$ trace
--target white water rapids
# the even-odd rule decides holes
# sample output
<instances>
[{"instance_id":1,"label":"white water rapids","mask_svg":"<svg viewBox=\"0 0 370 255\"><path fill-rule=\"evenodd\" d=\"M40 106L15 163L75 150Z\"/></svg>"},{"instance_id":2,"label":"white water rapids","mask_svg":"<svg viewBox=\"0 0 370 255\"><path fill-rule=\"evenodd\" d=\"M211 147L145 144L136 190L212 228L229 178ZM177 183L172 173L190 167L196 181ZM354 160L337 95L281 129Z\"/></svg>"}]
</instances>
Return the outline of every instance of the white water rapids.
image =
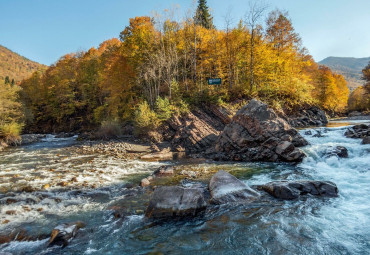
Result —
<instances>
[{"instance_id":1,"label":"white water rapids","mask_svg":"<svg viewBox=\"0 0 370 255\"><path fill-rule=\"evenodd\" d=\"M339 122L328 127L306 129L299 131L311 144L303 148L307 156L303 162L297 165L274 163L224 163L210 162L199 164L190 164L179 166L185 169L211 171L222 169L230 172L250 185L262 184L275 180L295 180L304 179L333 181L339 188L339 197L327 199L310 197L297 201L278 201L274 204L265 204L252 207L224 207L208 211L206 215L192 220L160 223L151 222L144 217L141 207L145 208L146 200L133 201L130 206L141 205L134 215L116 220L108 209L111 205L127 198L122 192L126 183L137 183L163 163L124 160L102 155L80 155L72 153L67 147L74 143L74 138L57 139L50 136L43 142L27 146L9 149L0 154L0 235L15 229L24 229L33 235L50 233L51 229L61 223L81 220L86 223L86 227L66 248L54 247L47 247L47 238L36 241L13 241L9 243L0 244L0 251L18 254L210 254L370 254L370 145L361 145L361 140L345 138L344 133L348 126L342 126ZM345 146L348 150L349 158L325 157L324 153L331 146ZM313 137L317 130L321 131L323 137ZM307 130L311 130L312 135L304 135ZM179 162L167 162L175 165Z\"/></svg>"}]
</instances>

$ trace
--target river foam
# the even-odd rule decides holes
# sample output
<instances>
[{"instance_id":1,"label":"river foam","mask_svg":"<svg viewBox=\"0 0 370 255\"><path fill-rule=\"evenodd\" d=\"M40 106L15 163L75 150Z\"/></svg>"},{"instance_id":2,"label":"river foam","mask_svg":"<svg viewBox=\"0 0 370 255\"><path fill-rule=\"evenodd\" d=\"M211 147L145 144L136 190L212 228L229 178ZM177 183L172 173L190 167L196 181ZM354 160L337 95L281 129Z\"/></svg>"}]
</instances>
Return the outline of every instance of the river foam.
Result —
<instances>
[{"instance_id":1,"label":"river foam","mask_svg":"<svg viewBox=\"0 0 370 255\"><path fill-rule=\"evenodd\" d=\"M73 154L60 143L68 144L69 140L60 141L50 137L46 144L60 144L47 147L39 145L32 147L22 147L0 154L0 175L5 178L0 180L0 187L8 190L0 194L0 218L11 222L0 225L0 232L10 228L22 227L33 233L50 233L51 229L60 223L81 220L87 225L70 244L62 250L58 247L46 247L46 240L27 242L16 242L0 245L0 250L20 254L112 254L268 254L367 254L370 249L370 184L370 145L361 145L361 140L345 138L344 133L349 123L330 123L330 127L306 129L299 131L311 144L302 148L308 156L298 165L283 163L237 163L219 162L193 163L177 166L187 170L199 171L208 176L222 169L231 173L249 185L263 184L274 180L316 180L331 181L337 184L339 191L339 198L327 198L307 197L299 200L287 201L263 202L252 205L224 206L209 209L203 216L185 220L161 222L151 221L144 217L144 209L149 194L131 197L125 193L125 183L130 182L137 183L162 164L152 162L130 161L98 155L81 155ZM109 208L117 205L132 206L135 213L131 216L116 219ZM349 158L328 157L324 156L328 148L334 146L345 146L348 150ZM25 183L36 190L29 192L19 192L18 187ZM65 186L57 184L67 180L77 177L77 181ZM42 184L51 183L50 188L46 190L42 189ZM10 215L5 213L10 210L15 210L18 214ZM323 137L314 137L318 130ZM312 135L308 135L305 131L311 131ZM27 205L31 210L25 209ZM128 205L127 199L131 199Z\"/></svg>"}]
</instances>

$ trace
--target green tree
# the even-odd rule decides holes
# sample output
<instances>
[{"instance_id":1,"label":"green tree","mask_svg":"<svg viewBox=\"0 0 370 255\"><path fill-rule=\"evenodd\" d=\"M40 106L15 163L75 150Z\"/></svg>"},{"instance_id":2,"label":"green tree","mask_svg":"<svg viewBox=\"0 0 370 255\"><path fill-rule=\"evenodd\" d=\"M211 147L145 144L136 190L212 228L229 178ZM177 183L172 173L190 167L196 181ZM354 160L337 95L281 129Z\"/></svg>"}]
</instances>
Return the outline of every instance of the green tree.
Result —
<instances>
[{"instance_id":1,"label":"green tree","mask_svg":"<svg viewBox=\"0 0 370 255\"><path fill-rule=\"evenodd\" d=\"M207 1L205 0L198 0L198 5L194 19L195 20L195 24L198 25L202 26L208 29L210 29L214 28L213 21L213 19L210 13L209 14L209 9L207 5Z\"/></svg>"},{"instance_id":2,"label":"green tree","mask_svg":"<svg viewBox=\"0 0 370 255\"><path fill-rule=\"evenodd\" d=\"M9 76L6 76L5 79L5 84L9 84L10 82Z\"/></svg>"}]
</instances>

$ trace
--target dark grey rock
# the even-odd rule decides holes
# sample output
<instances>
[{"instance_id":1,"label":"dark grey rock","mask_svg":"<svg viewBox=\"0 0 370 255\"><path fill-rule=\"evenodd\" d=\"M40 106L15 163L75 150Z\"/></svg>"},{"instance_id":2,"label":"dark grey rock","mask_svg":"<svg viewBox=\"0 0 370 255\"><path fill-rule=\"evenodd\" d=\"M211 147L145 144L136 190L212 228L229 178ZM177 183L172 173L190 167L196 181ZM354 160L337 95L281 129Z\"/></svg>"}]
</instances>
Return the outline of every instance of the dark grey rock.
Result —
<instances>
[{"instance_id":1,"label":"dark grey rock","mask_svg":"<svg viewBox=\"0 0 370 255\"><path fill-rule=\"evenodd\" d=\"M217 141L213 150L209 152L209 156L214 159L219 160L246 161L266 161L275 162L279 161L296 162L301 162L305 154L296 147L307 145L308 143L302 136L283 119L279 117L276 113L265 104L257 100L253 99L250 103L239 110L228 125L227 124Z\"/></svg>"},{"instance_id":2,"label":"dark grey rock","mask_svg":"<svg viewBox=\"0 0 370 255\"><path fill-rule=\"evenodd\" d=\"M272 196L279 199L288 200L296 199L304 195L310 194L315 196L332 197L338 197L338 190L337 186L333 183L328 181L308 181L302 180L304 181L278 181L272 182L262 185L257 186L257 190L262 190L268 193Z\"/></svg>"},{"instance_id":3,"label":"dark grey rock","mask_svg":"<svg viewBox=\"0 0 370 255\"><path fill-rule=\"evenodd\" d=\"M299 112L299 113L289 117L288 120L289 124L294 127L299 127L318 126L322 126L327 124L328 122L327 117L324 111L317 107L312 107L308 109L303 109L297 112Z\"/></svg>"},{"instance_id":4,"label":"dark grey rock","mask_svg":"<svg viewBox=\"0 0 370 255\"><path fill-rule=\"evenodd\" d=\"M304 135L305 134L306 135L312 135L312 131L311 130L305 131Z\"/></svg>"},{"instance_id":5,"label":"dark grey rock","mask_svg":"<svg viewBox=\"0 0 370 255\"><path fill-rule=\"evenodd\" d=\"M370 137L365 137L364 139L363 137L362 144L370 144Z\"/></svg>"},{"instance_id":6,"label":"dark grey rock","mask_svg":"<svg viewBox=\"0 0 370 255\"><path fill-rule=\"evenodd\" d=\"M205 209L206 203L204 197L203 190L196 188L185 188L178 186L163 186L155 189L145 214L149 218L173 217L190 216L194 216L198 213Z\"/></svg>"},{"instance_id":7,"label":"dark grey rock","mask_svg":"<svg viewBox=\"0 0 370 255\"><path fill-rule=\"evenodd\" d=\"M361 125L356 125L350 128L348 128L344 135L349 138L363 138L370 137L370 125L364 124L359 124Z\"/></svg>"},{"instance_id":8,"label":"dark grey rock","mask_svg":"<svg viewBox=\"0 0 370 255\"><path fill-rule=\"evenodd\" d=\"M79 221L78 222L70 223L64 223L60 225L59 225L52 230L51 235L49 241L49 246L56 245L62 245L63 247L67 246L71 239L76 235L78 230L81 228L85 227L85 223Z\"/></svg>"},{"instance_id":9,"label":"dark grey rock","mask_svg":"<svg viewBox=\"0 0 370 255\"><path fill-rule=\"evenodd\" d=\"M340 146L332 147L332 146L328 148L327 149L324 155L326 156L324 157L329 157L336 156L340 158L348 158L348 152L347 148L343 147L344 146Z\"/></svg>"},{"instance_id":10,"label":"dark grey rock","mask_svg":"<svg viewBox=\"0 0 370 255\"><path fill-rule=\"evenodd\" d=\"M214 204L219 204L241 202L251 202L259 198L259 194L255 191L239 180L234 176L224 171L221 170L214 175L213 175L209 183L209 189L211 194L211 198L210 202Z\"/></svg>"}]
</instances>

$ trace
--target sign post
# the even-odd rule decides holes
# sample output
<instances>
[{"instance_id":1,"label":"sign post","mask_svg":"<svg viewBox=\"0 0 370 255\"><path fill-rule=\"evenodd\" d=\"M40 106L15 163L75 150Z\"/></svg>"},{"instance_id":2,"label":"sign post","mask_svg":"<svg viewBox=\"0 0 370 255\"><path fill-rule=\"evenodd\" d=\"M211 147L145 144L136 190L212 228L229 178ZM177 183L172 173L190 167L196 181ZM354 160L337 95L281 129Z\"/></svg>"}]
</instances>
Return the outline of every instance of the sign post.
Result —
<instances>
[{"instance_id":1,"label":"sign post","mask_svg":"<svg viewBox=\"0 0 370 255\"><path fill-rule=\"evenodd\" d=\"M221 85L222 80L220 79L222 78L208 78L208 85Z\"/></svg>"}]
</instances>

